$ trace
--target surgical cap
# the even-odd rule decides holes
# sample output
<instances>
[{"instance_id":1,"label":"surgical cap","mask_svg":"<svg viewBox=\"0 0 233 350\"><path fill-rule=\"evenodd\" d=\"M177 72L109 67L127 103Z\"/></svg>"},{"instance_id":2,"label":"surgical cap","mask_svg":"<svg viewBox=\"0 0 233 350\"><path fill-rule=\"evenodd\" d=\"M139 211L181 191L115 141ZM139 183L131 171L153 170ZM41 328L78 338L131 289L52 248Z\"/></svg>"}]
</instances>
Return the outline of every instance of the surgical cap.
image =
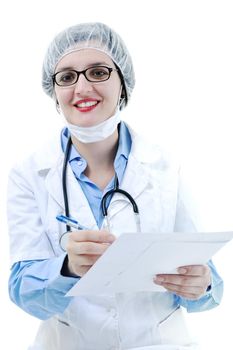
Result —
<instances>
[{"instance_id":1,"label":"surgical cap","mask_svg":"<svg viewBox=\"0 0 233 350\"><path fill-rule=\"evenodd\" d=\"M80 50L78 49L92 48L100 50L108 55L119 69L120 71L120 77L126 94L123 106L126 105L130 97L135 84L134 70L131 58L127 48L119 35L105 24L96 22L98 23L85 23L76 25L68 28L57 35L51 43L46 53L43 65L43 70L42 85L45 92L52 97L54 96L54 88L53 77L57 65L61 58L72 51Z\"/></svg>"}]
</instances>

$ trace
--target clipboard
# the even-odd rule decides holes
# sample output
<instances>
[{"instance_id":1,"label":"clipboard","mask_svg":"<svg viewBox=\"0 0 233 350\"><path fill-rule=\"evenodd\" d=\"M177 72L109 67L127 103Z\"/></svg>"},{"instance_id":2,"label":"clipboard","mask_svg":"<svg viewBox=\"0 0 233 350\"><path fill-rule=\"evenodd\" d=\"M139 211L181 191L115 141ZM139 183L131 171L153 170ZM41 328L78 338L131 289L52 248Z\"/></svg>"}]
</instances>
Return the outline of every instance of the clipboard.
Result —
<instances>
[{"instance_id":1,"label":"clipboard","mask_svg":"<svg viewBox=\"0 0 233 350\"><path fill-rule=\"evenodd\" d=\"M233 232L184 233L178 232L170 233L124 233L115 241L111 245L84 276L74 285L66 295L67 296L96 295L111 295L117 293L139 292L143 291L160 292L166 290L161 286L157 285L153 282L153 278L156 274L165 273L176 273L178 267L188 265L200 265L205 264L227 243L233 238Z\"/></svg>"}]
</instances>

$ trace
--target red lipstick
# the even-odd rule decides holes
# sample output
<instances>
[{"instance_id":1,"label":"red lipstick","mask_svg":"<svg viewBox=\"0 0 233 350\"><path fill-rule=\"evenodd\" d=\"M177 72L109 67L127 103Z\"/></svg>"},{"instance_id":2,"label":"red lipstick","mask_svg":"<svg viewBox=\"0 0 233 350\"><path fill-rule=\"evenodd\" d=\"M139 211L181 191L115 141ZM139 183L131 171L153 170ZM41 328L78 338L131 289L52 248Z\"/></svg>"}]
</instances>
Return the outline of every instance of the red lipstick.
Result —
<instances>
[{"instance_id":1,"label":"red lipstick","mask_svg":"<svg viewBox=\"0 0 233 350\"><path fill-rule=\"evenodd\" d=\"M94 109L95 109L99 102L98 100L91 98L85 98L87 99L82 99L77 101L74 105L74 106L78 111L83 112L88 112L93 110Z\"/></svg>"}]
</instances>

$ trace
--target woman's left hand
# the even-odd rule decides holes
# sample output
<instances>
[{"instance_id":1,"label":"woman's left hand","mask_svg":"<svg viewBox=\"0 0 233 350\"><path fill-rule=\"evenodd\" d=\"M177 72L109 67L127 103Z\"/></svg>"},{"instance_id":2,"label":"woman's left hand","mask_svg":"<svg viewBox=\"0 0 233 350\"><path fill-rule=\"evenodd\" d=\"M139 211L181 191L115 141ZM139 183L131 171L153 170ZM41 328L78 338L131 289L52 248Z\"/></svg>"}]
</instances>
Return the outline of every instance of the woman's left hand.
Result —
<instances>
[{"instance_id":1,"label":"woman's left hand","mask_svg":"<svg viewBox=\"0 0 233 350\"><path fill-rule=\"evenodd\" d=\"M196 300L203 296L205 294L208 287L211 283L211 271L208 265L192 265L190 266L184 266L178 268L178 274L160 274L156 275L154 279L154 283L163 286L167 290L180 296L187 299Z\"/></svg>"}]
</instances>

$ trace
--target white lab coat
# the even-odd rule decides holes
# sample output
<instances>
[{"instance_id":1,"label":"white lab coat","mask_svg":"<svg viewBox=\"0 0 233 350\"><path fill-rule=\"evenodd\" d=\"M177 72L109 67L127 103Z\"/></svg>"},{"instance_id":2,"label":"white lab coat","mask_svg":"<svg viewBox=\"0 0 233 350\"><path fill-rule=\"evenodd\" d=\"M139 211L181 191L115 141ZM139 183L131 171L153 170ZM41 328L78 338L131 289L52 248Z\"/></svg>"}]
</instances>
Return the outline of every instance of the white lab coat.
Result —
<instances>
[{"instance_id":1,"label":"white lab coat","mask_svg":"<svg viewBox=\"0 0 233 350\"><path fill-rule=\"evenodd\" d=\"M161 293L141 292L137 293L120 294L108 296L97 296L75 297L71 302L63 314L58 314L47 320L42 322L34 344L30 350L82 350L139 349L155 350L196 349L188 334L181 309L175 305L172 294L167 292ZM59 238L66 228L54 218L59 214L64 214L64 206L61 182L63 157L63 153L60 146L60 136L45 149L34 154L22 164L13 169L9 178L9 200L8 205L11 253L11 263L24 260L46 259L63 254L59 244ZM130 129L132 140L132 147L121 188L129 192L135 200L139 208L142 232L195 231L193 219L187 211L179 184L179 169L165 157L159 148L150 146ZM67 188L70 208L70 215L77 218L83 226L98 229L93 214L83 193L68 164L68 184ZM136 228L132 207L121 195L115 193L108 210L112 233L118 236L123 232L135 232Z\"/></svg>"}]
</instances>

